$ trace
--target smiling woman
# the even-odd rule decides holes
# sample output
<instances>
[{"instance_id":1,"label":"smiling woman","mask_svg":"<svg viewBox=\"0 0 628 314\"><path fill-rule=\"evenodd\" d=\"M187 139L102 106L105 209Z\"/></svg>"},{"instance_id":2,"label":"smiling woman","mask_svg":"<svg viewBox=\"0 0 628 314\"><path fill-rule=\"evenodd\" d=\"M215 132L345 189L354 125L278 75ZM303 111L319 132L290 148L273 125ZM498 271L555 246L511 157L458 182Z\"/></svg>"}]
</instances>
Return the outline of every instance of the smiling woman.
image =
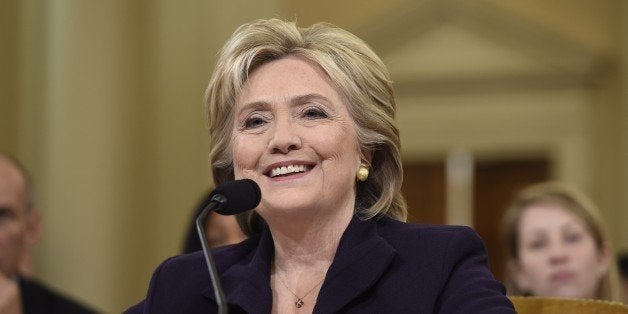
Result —
<instances>
[{"instance_id":1,"label":"smiling woman","mask_svg":"<svg viewBox=\"0 0 628 314\"><path fill-rule=\"evenodd\" d=\"M241 226L250 238L236 245L215 249L213 253L230 311L253 313L379 313L383 312L454 313L514 313L501 285L488 270L486 251L478 235L468 227L415 225L405 223L407 209L400 190L402 179L399 133L395 123L395 104L390 77L382 61L362 40L345 31L327 24L316 24L308 28L299 28L293 23L272 19L241 25L224 47L207 90L212 172L216 185L235 179L252 179L260 186L262 197L258 207L238 217ZM204 255L197 253L173 258L163 263L154 274L146 300L129 310L134 313L212 313L218 310L208 274L204 273Z\"/></svg>"},{"instance_id":2,"label":"smiling woman","mask_svg":"<svg viewBox=\"0 0 628 314\"><path fill-rule=\"evenodd\" d=\"M356 132L343 97L336 90L322 69L299 57L288 56L284 58L261 65L250 74L246 84L236 102L236 118L232 142L235 178L251 178L259 184L264 196L256 211L270 224L271 231L280 225L289 226L295 230L301 230L311 224L324 227L316 232L341 234L353 215L355 199L354 181L356 173L362 162ZM299 213L299 220L293 219L291 213ZM305 171L294 172L297 168ZM370 156L364 158L370 161Z\"/></svg>"}]
</instances>

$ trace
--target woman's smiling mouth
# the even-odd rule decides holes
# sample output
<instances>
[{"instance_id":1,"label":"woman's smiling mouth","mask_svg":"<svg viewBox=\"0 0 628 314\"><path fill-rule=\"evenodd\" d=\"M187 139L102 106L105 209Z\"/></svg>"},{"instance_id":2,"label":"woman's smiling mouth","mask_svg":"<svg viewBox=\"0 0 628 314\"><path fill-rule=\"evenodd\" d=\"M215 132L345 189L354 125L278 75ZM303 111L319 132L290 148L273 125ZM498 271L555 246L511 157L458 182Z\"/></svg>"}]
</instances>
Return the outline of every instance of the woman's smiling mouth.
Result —
<instances>
[{"instance_id":1,"label":"woman's smiling mouth","mask_svg":"<svg viewBox=\"0 0 628 314\"><path fill-rule=\"evenodd\" d=\"M304 172L309 170L313 167L305 165L304 165L289 165L285 166L282 166L276 167L272 169L271 170L268 175L271 177L274 177L287 175Z\"/></svg>"}]
</instances>

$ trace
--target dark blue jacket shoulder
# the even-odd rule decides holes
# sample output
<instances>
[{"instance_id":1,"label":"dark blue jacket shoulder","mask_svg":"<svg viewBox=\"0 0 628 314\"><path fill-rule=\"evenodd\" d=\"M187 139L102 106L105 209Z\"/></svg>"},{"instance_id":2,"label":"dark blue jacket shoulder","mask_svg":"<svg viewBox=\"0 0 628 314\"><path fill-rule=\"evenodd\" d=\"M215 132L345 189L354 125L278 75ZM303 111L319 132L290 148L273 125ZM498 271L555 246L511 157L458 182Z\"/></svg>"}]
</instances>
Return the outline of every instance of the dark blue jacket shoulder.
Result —
<instances>
[{"instance_id":1,"label":"dark blue jacket shoulder","mask_svg":"<svg viewBox=\"0 0 628 314\"><path fill-rule=\"evenodd\" d=\"M343 235L332 264L321 287L314 310L315 313L377 313L381 312L448 313L514 313L513 306L505 295L504 287L495 280L488 267L487 254L480 237L469 227L430 225L415 225L384 218L363 221L354 217ZM271 260L274 253L272 238L269 229L239 244L213 250L213 254L231 313L270 313L272 306L272 293L270 285ZM211 313L217 311L209 275L201 252L168 259L155 271L145 301L128 310L131 313Z\"/></svg>"}]
</instances>

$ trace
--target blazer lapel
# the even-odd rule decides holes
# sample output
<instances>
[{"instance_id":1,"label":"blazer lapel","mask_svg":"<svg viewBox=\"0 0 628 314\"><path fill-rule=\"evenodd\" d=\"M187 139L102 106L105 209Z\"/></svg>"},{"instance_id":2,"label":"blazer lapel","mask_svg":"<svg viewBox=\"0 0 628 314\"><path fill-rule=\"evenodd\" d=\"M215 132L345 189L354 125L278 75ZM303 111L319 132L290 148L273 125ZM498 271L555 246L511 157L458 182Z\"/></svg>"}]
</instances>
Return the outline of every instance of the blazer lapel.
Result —
<instances>
[{"instance_id":1,"label":"blazer lapel","mask_svg":"<svg viewBox=\"0 0 628 314\"><path fill-rule=\"evenodd\" d=\"M270 262L274 251L272 239L270 232L266 229L261 236L259 244L252 257L234 265L227 269L221 276L221 281L226 298L230 307L237 306L248 313L270 313L272 308L272 292L270 286ZM211 285L201 293L206 297L215 301L215 298L212 286Z\"/></svg>"},{"instance_id":2,"label":"blazer lapel","mask_svg":"<svg viewBox=\"0 0 628 314\"><path fill-rule=\"evenodd\" d=\"M342 237L337 251L318 296L314 311L316 313L330 313L339 311L346 305L373 286L385 272L396 254L394 249L382 238L377 234L377 223L373 220L362 221L358 218L354 217ZM270 265L274 251L273 242L270 232L267 228L261 235L259 244L252 257L234 265L224 271L221 280L226 297L230 306L236 306L249 313L270 313L272 309L272 293L270 285ZM205 297L215 301L213 289L210 284L202 293Z\"/></svg>"},{"instance_id":3,"label":"blazer lapel","mask_svg":"<svg viewBox=\"0 0 628 314\"><path fill-rule=\"evenodd\" d=\"M384 273L392 261L396 253L394 249L382 238L377 234L377 223L373 220L362 221L355 216L343 235L340 244L317 299L317 303L314 310L315 313L330 313L340 311L343 307L373 286Z\"/></svg>"}]
</instances>

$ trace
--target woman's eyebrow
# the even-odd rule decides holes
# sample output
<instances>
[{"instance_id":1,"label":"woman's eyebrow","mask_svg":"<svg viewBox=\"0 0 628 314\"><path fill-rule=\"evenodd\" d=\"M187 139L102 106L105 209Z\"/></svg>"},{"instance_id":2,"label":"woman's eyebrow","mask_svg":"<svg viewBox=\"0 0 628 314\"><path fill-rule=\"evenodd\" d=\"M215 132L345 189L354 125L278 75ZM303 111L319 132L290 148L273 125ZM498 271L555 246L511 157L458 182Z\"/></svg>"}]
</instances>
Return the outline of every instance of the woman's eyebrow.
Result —
<instances>
[{"instance_id":1,"label":"woman's eyebrow","mask_svg":"<svg viewBox=\"0 0 628 314\"><path fill-rule=\"evenodd\" d=\"M292 106L296 105L300 105L306 102L313 100L317 100L321 101L325 103L331 103L330 99L320 94L316 93L309 93L307 94L299 95L292 97L289 101ZM236 112L239 114L243 112L254 110L262 109L266 109L271 106L270 102L263 100L253 101L245 104Z\"/></svg>"},{"instance_id":2,"label":"woman's eyebrow","mask_svg":"<svg viewBox=\"0 0 628 314\"><path fill-rule=\"evenodd\" d=\"M310 94L299 95L292 98L291 101L292 104L302 104L305 102L312 100L320 100L326 103L331 103L331 101L326 97L320 94L316 93L308 93Z\"/></svg>"},{"instance_id":3,"label":"woman's eyebrow","mask_svg":"<svg viewBox=\"0 0 628 314\"><path fill-rule=\"evenodd\" d=\"M247 103L242 106L237 112L238 114L246 111L260 109L264 109L269 107L270 105L268 102L264 101L252 101L254 102Z\"/></svg>"}]
</instances>

